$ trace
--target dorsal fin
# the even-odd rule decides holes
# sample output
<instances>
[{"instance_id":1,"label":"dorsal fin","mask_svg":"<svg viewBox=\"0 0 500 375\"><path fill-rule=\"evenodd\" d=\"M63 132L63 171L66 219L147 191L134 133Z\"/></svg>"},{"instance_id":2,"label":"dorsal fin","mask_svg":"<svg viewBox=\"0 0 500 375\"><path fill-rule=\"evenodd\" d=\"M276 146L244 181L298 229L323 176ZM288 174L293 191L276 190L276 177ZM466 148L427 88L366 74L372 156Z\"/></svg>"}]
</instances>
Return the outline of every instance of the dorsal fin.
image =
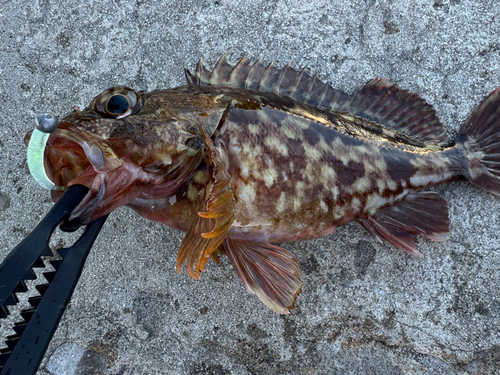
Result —
<instances>
[{"instance_id":1,"label":"dorsal fin","mask_svg":"<svg viewBox=\"0 0 500 375\"><path fill-rule=\"evenodd\" d=\"M210 85L217 86L229 86L227 85L233 66L229 65L224 54L218 61L213 70L210 81Z\"/></svg>"},{"instance_id":2,"label":"dorsal fin","mask_svg":"<svg viewBox=\"0 0 500 375\"><path fill-rule=\"evenodd\" d=\"M434 108L418 95L402 89L396 84L386 79L372 79L361 89L355 91L349 95L340 90L333 89L330 84L322 82L317 75L311 76L304 69L300 71L293 69L289 62L283 69L279 69L271 62L266 68L260 57L251 67L243 57L233 68L223 55L216 64L212 72L206 69L201 58L193 75L185 68L186 77L188 84L201 85L209 85L251 89L286 96L309 105L338 112L347 112L351 114L376 123L390 129L396 134L410 139L430 148L438 148L448 143L448 137L445 129L438 118Z\"/></svg>"},{"instance_id":3,"label":"dorsal fin","mask_svg":"<svg viewBox=\"0 0 500 375\"><path fill-rule=\"evenodd\" d=\"M262 58L259 58L250 68L248 72L244 81L244 88L249 89L258 89L260 81L260 80L265 69L265 67L263 63L262 62Z\"/></svg>"},{"instance_id":4,"label":"dorsal fin","mask_svg":"<svg viewBox=\"0 0 500 375\"><path fill-rule=\"evenodd\" d=\"M350 102L339 111L346 110L355 115L383 125L399 134L420 142L428 146L441 146L448 143L447 133L440 121L433 107L418 95L399 88L397 84L385 79L371 79L361 90L357 90L351 95Z\"/></svg>"}]
</instances>

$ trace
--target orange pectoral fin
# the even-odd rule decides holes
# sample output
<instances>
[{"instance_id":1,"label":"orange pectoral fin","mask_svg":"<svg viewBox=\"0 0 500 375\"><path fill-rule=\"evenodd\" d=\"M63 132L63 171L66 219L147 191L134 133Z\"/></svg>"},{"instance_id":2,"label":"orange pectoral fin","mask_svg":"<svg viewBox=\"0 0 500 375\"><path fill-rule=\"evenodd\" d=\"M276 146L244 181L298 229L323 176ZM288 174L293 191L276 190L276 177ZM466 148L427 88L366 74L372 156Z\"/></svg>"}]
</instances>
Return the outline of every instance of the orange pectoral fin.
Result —
<instances>
[{"instance_id":1,"label":"orange pectoral fin","mask_svg":"<svg viewBox=\"0 0 500 375\"><path fill-rule=\"evenodd\" d=\"M265 305L280 314L289 314L289 310L293 308L297 297L302 289L302 279L298 262L289 252L282 248L270 244L266 242L255 242L227 237L222 246L237 274L247 290L252 294L256 294Z\"/></svg>"},{"instance_id":2,"label":"orange pectoral fin","mask_svg":"<svg viewBox=\"0 0 500 375\"><path fill-rule=\"evenodd\" d=\"M223 142L221 142L218 150L213 143L205 131L200 127L200 133L205 144L207 159L212 168L212 178L209 197L206 203L203 203L197 218L191 226L182 243L177 258L177 270L180 274L182 264L187 260L187 267L189 275L194 278L200 278L200 271L204 271L206 262L210 256L222 243L226 237L234 219L234 215L233 210L235 206L236 202L234 198L233 191L227 171L228 161ZM195 273L192 271L195 265Z\"/></svg>"},{"instance_id":3,"label":"orange pectoral fin","mask_svg":"<svg viewBox=\"0 0 500 375\"><path fill-rule=\"evenodd\" d=\"M213 225L209 219L204 219L200 217L194 222L183 240L177 256L177 271L180 275L182 265L187 259L187 270L189 275L194 279L200 279L200 271L205 271L204 267L211 253L223 242L225 235L220 238L215 238L207 239L201 236L205 232L210 232ZM193 267L195 267L195 271L193 273Z\"/></svg>"}]
</instances>

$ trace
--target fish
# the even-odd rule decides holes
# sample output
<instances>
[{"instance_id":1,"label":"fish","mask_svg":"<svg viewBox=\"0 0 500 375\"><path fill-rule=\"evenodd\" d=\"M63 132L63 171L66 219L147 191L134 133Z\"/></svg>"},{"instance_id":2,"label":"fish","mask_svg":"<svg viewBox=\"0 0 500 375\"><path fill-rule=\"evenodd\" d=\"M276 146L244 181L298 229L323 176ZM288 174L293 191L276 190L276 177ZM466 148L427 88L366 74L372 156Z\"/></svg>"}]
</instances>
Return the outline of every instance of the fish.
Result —
<instances>
[{"instance_id":1,"label":"fish","mask_svg":"<svg viewBox=\"0 0 500 375\"><path fill-rule=\"evenodd\" d=\"M494 91L473 111L454 139L450 138L433 107L418 95L403 89L388 79L373 79L349 95L304 70L295 70L290 63L280 69L273 64L265 65L261 58L251 64L244 58L233 66L222 56L211 71L200 60L193 74L185 67L186 85L170 89L147 92L119 86L104 90L83 110L76 108L62 119L48 139L44 157L46 173L57 186L86 185L90 191L69 216L69 226L75 228L90 223L122 206L128 206L141 216L186 233L178 251L176 268L179 273L185 268L192 278L199 279L210 258L219 264L221 255L226 255L244 287L277 313L288 314L295 304L303 284L298 260L282 246L283 242L309 240L329 235L339 226L356 221L379 242L385 241L413 256L422 257L415 244L416 235L441 243L449 237L450 224L446 202L438 193L427 188L448 182L467 181L495 195L500 195L500 88ZM53 190L52 199L56 202L63 192Z\"/></svg>"}]
</instances>

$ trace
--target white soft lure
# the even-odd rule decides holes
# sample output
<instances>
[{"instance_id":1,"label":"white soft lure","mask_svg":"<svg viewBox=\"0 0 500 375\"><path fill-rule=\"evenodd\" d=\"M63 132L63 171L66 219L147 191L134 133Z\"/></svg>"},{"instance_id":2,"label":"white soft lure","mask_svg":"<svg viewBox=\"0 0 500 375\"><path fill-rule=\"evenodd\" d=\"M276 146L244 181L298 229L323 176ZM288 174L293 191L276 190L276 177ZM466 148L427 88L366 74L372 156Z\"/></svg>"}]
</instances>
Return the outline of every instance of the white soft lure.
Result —
<instances>
[{"instance_id":1,"label":"white soft lure","mask_svg":"<svg viewBox=\"0 0 500 375\"><path fill-rule=\"evenodd\" d=\"M53 190L64 190L65 186L57 186L49 179L46 173L44 163L44 153L46 144L50 134L56 130L58 126L58 121L57 117L50 114L38 114L35 120L35 128L29 142L27 154L28 167L32 176L39 185L46 189Z\"/></svg>"}]
</instances>

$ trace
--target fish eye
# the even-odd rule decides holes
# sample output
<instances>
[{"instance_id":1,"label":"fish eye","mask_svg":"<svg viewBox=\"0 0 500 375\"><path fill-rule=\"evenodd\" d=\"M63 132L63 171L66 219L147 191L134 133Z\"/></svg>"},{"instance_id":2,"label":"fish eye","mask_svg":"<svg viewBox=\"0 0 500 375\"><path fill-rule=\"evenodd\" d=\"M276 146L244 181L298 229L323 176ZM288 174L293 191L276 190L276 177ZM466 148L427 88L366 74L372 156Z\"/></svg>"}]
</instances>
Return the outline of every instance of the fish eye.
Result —
<instances>
[{"instance_id":1,"label":"fish eye","mask_svg":"<svg viewBox=\"0 0 500 375\"><path fill-rule=\"evenodd\" d=\"M126 96L120 94L116 94L116 95L111 96L106 104L106 111L111 115L119 115L124 113L127 112L130 107L130 104Z\"/></svg>"},{"instance_id":2,"label":"fish eye","mask_svg":"<svg viewBox=\"0 0 500 375\"><path fill-rule=\"evenodd\" d=\"M95 112L99 113L102 117L119 119L138 113L142 107L143 103L143 99L133 90L127 87L114 87L106 90L95 98L94 98L89 107Z\"/></svg>"}]
</instances>

